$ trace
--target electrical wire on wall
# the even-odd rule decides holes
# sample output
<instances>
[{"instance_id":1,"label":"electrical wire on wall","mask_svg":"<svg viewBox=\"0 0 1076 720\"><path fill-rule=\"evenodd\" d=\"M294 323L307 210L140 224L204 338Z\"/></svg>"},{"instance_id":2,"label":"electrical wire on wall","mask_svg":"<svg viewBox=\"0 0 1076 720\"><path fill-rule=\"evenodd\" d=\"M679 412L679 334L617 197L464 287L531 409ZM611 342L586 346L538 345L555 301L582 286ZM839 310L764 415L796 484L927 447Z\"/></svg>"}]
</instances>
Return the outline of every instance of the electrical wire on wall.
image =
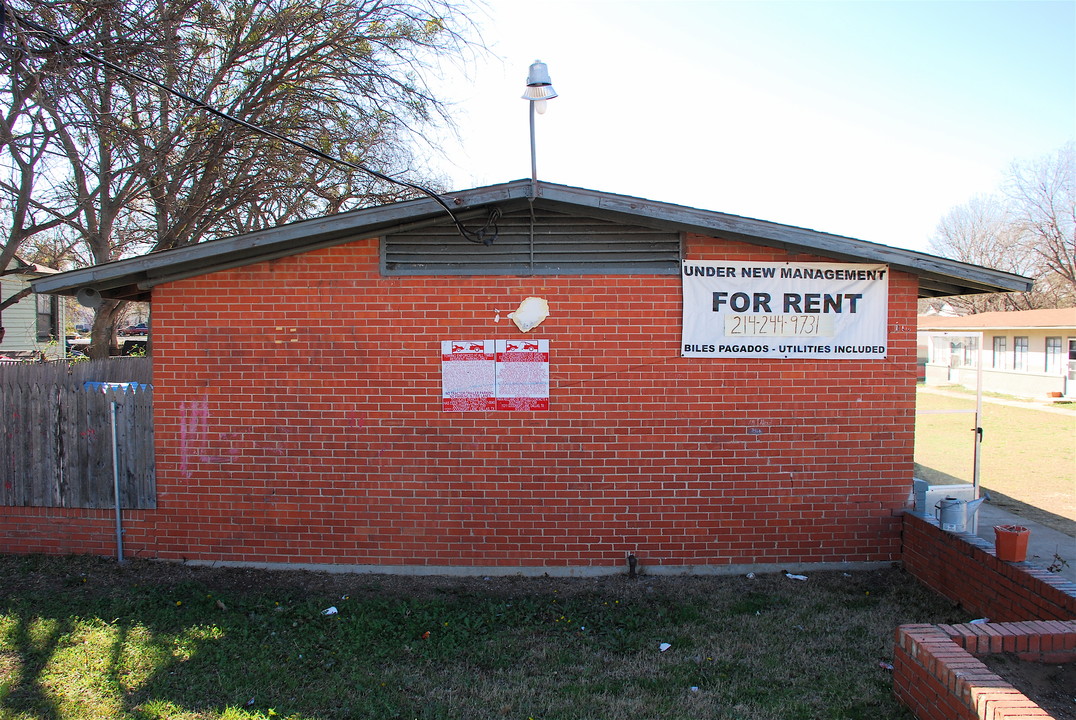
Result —
<instances>
[{"instance_id":1,"label":"electrical wire on wall","mask_svg":"<svg viewBox=\"0 0 1076 720\"><path fill-rule=\"evenodd\" d=\"M320 159L367 174L377 179L407 188L427 196L435 201L450 217L460 236L470 242L490 246L497 237L500 231L497 222L501 214L497 208L491 210L484 225L476 230L468 229L457 216L446 200L432 190L419 184L397 179L359 163L354 163L331 155L303 142L229 114L199 99L177 90L149 77L127 69L105 58L75 46L60 34L36 22L23 17L4 1L0 0L0 41L2 41L8 17L17 25L42 35L61 48L70 50L87 59L128 77L151 85L217 117L255 132L288 144Z\"/></svg>"}]
</instances>

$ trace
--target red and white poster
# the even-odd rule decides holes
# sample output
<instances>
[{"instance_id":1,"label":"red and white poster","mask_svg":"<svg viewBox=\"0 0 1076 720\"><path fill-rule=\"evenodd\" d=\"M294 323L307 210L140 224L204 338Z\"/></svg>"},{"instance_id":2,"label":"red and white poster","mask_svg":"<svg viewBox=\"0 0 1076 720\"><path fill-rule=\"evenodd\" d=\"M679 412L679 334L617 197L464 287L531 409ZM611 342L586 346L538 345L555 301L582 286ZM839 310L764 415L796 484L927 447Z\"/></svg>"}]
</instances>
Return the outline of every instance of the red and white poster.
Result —
<instances>
[{"instance_id":1,"label":"red and white poster","mask_svg":"<svg viewBox=\"0 0 1076 720\"><path fill-rule=\"evenodd\" d=\"M496 370L497 410L549 410L549 343L547 339L496 340Z\"/></svg>"},{"instance_id":2,"label":"red and white poster","mask_svg":"<svg viewBox=\"0 0 1076 720\"><path fill-rule=\"evenodd\" d=\"M489 411L497 409L496 384L497 379L494 346L494 341L489 340L473 341L442 341L442 411Z\"/></svg>"}]
</instances>

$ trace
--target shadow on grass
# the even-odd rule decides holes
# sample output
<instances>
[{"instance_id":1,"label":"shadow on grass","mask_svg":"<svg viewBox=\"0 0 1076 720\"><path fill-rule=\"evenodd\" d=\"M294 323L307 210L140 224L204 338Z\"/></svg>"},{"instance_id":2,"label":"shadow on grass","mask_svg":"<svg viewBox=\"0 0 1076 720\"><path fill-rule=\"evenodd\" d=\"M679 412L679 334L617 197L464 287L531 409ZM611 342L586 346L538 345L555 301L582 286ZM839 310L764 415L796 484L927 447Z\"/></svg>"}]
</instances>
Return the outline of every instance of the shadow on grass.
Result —
<instances>
[{"instance_id":1,"label":"shadow on grass","mask_svg":"<svg viewBox=\"0 0 1076 720\"><path fill-rule=\"evenodd\" d=\"M984 491L990 493L990 503L1012 513L1032 520L1042 525L1076 538L1076 521L1041 508L1021 501L992 489L987 486L983 486Z\"/></svg>"},{"instance_id":2,"label":"shadow on grass","mask_svg":"<svg viewBox=\"0 0 1076 720\"><path fill-rule=\"evenodd\" d=\"M970 481L954 476L919 463L915 463L914 468L914 475L915 477L926 481L932 485L971 484Z\"/></svg>"},{"instance_id":3,"label":"shadow on grass","mask_svg":"<svg viewBox=\"0 0 1076 720\"><path fill-rule=\"evenodd\" d=\"M42 674L55 653L61 637L71 631L71 623L37 618L35 631L31 631L31 621L23 617L15 617L14 627L9 629L3 650L15 655L17 664L13 672L13 681L6 689L0 708L21 713L30 713L45 720L59 720L61 716L57 701L43 690Z\"/></svg>"},{"instance_id":4,"label":"shadow on grass","mask_svg":"<svg viewBox=\"0 0 1076 720\"><path fill-rule=\"evenodd\" d=\"M1076 537L1076 521L1037 506L1024 502L993 489L986 484L981 487L982 492L989 495L989 503L1014 514L1028 519L1072 537ZM914 471L915 477L925 480L933 485L970 484L970 481L950 475L916 462ZM928 509L928 513L934 509Z\"/></svg>"}]
</instances>

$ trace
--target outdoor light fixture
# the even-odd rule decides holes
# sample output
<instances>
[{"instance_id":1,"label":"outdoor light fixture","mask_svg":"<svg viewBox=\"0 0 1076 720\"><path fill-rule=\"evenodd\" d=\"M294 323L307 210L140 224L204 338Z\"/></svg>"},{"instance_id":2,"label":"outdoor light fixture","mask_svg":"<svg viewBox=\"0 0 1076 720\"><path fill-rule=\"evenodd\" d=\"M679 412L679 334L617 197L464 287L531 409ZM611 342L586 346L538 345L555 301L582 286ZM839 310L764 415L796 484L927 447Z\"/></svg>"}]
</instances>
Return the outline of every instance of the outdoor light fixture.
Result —
<instances>
[{"instance_id":1,"label":"outdoor light fixture","mask_svg":"<svg viewBox=\"0 0 1076 720\"><path fill-rule=\"evenodd\" d=\"M557 93L553 88L546 64L537 60L530 66L527 81L527 88L521 98L531 101L532 106L537 113L541 114L545 113L547 100L557 97Z\"/></svg>"},{"instance_id":2,"label":"outdoor light fixture","mask_svg":"<svg viewBox=\"0 0 1076 720\"><path fill-rule=\"evenodd\" d=\"M541 114L545 112L547 100L557 97L557 93L553 88L546 64L538 60L530 65L527 81L527 86L522 98L529 101L530 134L531 150L532 182L536 184L535 116L535 112Z\"/></svg>"}]
</instances>

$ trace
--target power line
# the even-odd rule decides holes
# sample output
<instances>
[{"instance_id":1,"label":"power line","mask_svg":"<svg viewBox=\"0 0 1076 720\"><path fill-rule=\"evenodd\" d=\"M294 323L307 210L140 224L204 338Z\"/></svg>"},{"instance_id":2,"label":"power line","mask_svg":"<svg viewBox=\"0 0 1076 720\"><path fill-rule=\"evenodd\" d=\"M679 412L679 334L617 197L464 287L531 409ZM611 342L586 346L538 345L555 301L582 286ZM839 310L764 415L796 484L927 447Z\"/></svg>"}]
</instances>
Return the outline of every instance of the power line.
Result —
<instances>
[{"instance_id":1,"label":"power line","mask_svg":"<svg viewBox=\"0 0 1076 720\"><path fill-rule=\"evenodd\" d=\"M430 197L449 215L458 232L464 239L477 244L491 245L498 235L497 219L501 216L498 211L491 212L485 224L477 230L470 230L461 222L444 198L432 190L416 183L396 179L362 164L351 162L331 155L303 142L229 114L201 100L144 75L127 69L103 57L77 47L56 32L22 16L12 8L8 7L5 0L0 0L0 40L3 36L6 18L9 12L16 24L43 35L62 47L133 79L149 84L224 120L298 148L316 157L369 175L377 179L410 189Z\"/></svg>"}]
</instances>

